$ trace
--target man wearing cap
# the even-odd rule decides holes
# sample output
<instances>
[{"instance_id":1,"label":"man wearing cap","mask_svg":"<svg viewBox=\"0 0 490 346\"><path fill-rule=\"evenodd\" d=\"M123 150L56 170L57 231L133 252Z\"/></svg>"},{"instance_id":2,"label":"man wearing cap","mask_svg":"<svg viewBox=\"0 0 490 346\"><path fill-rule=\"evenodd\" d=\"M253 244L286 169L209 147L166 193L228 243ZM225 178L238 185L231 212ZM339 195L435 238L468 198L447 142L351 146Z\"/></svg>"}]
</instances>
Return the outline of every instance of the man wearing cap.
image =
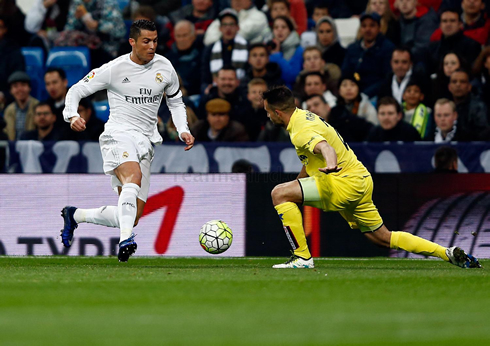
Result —
<instances>
[{"instance_id":1,"label":"man wearing cap","mask_svg":"<svg viewBox=\"0 0 490 346\"><path fill-rule=\"evenodd\" d=\"M355 42L348 46L345 58L342 67L342 75L355 75L359 77L359 84L362 92L371 98L377 95L385 77L391 72L390 62L391 56L395 46L380 33L380 23L381 17L375 12L371 13L363 13L360 18L361 24L360 30L361 38Z\"/></svg>"},{"instance_id":2,"label":"man wearing cap","mask_svg":"<svg viewBox=\"0 0 490 346\"><path fill-rule=\"evenodd\" d=\"M222 35L221 39L215 43L208 46L203 50L202 63L201 90L204 94L208 94L213 82L213 79L222 68L224 66L233 66L236 70L238 79L241 79L245 74L244 68L248 58L247 41L241 36L237 34L239 29L237 12L232 9L225 9L219 13L220 29Z\"/></svg>"},{"instance_id":3,"label":"man wearing cap","mask_svg":"<svg viewBox=\"0 0 490 346\"><path fill-rule=\"evenodd\" d=\"M250 140L244 126L236 121L230 120L229 111L230 113L231 106L229 102L225 100L217 98L209 101L206 104L207 118L199 121L192 127L191 131L195 134L196 141L207 142L244 142Z\"/></svg>"},{"instance_id":4,"label":"man wearing cap","mask_svg":"<svg viewBox=\"0 0 490 346\"><path fill-rule=\"evenodd\" d=\"M36 99L30 96L31 88L31 80L28 74L22 71L15 71L8 79L8 83L11 95L14 97L14 102L7 106L4 113L4 117L6 124L5 132L11 141L18 139L18 138L22 132L36 129L35 128L34 119L34 110L39 101Z\"/></svg>"},{"instance_id":5,"label":"man wearing cap","mask_svg":"<svg viewBox=\"0 0 490 346\"><path fill-rule=\"evenodd\" d=\"M231 10L235 11L240 26L238 34L250 43L254 43L263 42L270 38L271 33L266 15L255 6L253 0L230 0L231 9L224 9L219 15L218 19L213 21L206 31L204 39L204 44L207 45L213 44L219 40L222 32L220 28L221 16L223 12Z\"/></svg>"}]
</instances>

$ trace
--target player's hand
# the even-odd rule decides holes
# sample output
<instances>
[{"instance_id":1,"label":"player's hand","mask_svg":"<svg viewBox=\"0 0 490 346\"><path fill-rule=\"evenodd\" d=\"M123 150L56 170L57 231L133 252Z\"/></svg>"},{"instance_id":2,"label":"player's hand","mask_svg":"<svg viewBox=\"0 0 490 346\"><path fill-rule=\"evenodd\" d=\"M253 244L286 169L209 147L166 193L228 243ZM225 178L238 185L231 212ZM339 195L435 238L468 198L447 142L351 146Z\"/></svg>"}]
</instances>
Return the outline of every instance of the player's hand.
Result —
<instances>
[{"instance_id":1,"label":"player's hand","mask_svg":"<svg viewBox=\"0 0 490 346\"><path fill-rule=\"evenodd\" d=\"M187 151L191 149L193 147L195 139L194 138L190 133L186 132L185 132L181 134L182 141L183 140L187 146L185 147L185 151Z\"/></svg>"},{"instance_id":2,"label":"player's hand","mask_svg":"<svg viewBox=\"0 0 490 346\"><path fill-rule=\"evenodd\" d=\"M79 116L75 116L71 118L70 119L70 126L73 131L80 132L84 131L86 128L86 123L84 119Z\"/></svg>"},{"instance_id":3,"label":"player's hand","mask_svg":"<svg viewBox=\"0 0 490 346\"><path fill-rule=\"evenodd\" d=\"M330 167L328 166L324 168L319 168L319 171L324 173L327 174L332 173L339 172L342 168L336 165L332 167Z\"/></svg>"}]
</instances>

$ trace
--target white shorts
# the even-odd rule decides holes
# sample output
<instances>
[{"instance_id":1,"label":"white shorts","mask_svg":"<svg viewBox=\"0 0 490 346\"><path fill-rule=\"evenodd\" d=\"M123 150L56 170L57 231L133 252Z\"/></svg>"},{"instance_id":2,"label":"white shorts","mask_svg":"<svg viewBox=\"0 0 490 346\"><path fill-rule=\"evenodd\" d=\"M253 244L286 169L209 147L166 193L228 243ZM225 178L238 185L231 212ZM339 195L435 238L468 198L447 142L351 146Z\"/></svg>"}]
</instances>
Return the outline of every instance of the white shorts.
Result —
<instances>
[{"instance_id":1,"label":"white shorts","mask_svg":"<svg viewBox=\"0 0 490 346\"><path fill-rule=\"evenodd\" d=\"M149 139L141 133L134 131L112 131L104 131L100 136L99 141L103 162L103 169L106 175L111 175L111 184L113 189L118 193L118 187L122 187L122 184L114 173L114 169L123 163L128 162L139 162L142 174L141 188L139 193L138 198L146 202L148 197L150 180L150 168L154 153L154 149Z\"/></svg>"}]
</instances>

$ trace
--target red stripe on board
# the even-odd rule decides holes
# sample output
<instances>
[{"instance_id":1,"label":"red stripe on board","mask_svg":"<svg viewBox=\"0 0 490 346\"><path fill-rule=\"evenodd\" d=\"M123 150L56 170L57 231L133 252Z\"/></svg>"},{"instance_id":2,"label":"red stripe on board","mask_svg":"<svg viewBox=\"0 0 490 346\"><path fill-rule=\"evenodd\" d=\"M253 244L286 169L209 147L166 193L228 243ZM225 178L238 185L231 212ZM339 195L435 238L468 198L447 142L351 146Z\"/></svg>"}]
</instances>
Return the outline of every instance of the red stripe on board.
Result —
<instances>
[{"instance_id":1,"label":"red stripe on board","mask_svg":"<svg viewBox=\"0 0 490 346\"><path fill-rule=\"evenodd\" d=\"M321 213L320 209L308 206L304 206L303 211L304 227L306 236L309 237L309 247L312 257L320 257L321 253L320 248L320 217Z\"/></svg>"}]
</instances>

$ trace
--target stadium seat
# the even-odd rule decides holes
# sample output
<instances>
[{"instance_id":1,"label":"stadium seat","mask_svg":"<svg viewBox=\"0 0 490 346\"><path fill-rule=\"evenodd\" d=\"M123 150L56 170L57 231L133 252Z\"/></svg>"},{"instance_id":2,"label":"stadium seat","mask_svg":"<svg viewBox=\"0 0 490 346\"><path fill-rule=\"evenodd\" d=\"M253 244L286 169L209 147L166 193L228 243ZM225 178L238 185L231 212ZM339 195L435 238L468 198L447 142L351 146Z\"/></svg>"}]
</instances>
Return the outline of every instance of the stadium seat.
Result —
<instances>
[{"instance_id":1,"label":"stadium seat","mask_svg":"<svg viewBox=\"0 0 490 346\"><path fill-rule=\"evenodd\" d=\"M47 98L47 93L45 89L44 79L45 65L45 58L43 50L39 47L22 47L21 50L24 57L25 62L26 66L26 71L31 79L31 95L38 100L42 100Z\"/></svg>"},{"instance_id":2,"label":"stadium seat","mask_svg":"<svg viewBox=\"0 0 490 346\"><path fill-rule=\"evenodd\" d=\"M76 83L86 75L87 75L90 70L90 55L88 47L53 47L49 53L46 63L46 67L59 67L66 71L68 82L68 86L71 86Z\"/></svg>"},{"instance_id":3,"label":"stadium seat","mask_svg":"<svg viewBox=\"0 0 490 346\"><path fill-rule=\"evenodd\" d=\"M109 105L107 100L103 100L105 101L101 101L93 102L94 107L97 118L101 119L102 121L107 122L110 112Z\"/></svg>"},{"instance_id":4,"label":"stadium seat","mask_svg":"<svg viewBox=\"0 0 490 346\"><path fill-rule=\"evenodd\" d=\"M118 4L121 11L122 11L129 5L130 1L131 0L118 0Z\"/></svg>"},{"instance_id":5,"label":"stadium seat","mask_svg":"<svg viewBox=\"0 0 490 346\"><path fill-rule=\"evenodd\" d=\"M342 46L346 47L355 41L360 24L359 18L350 18L346 19L336 19L334 20L337 27L337 31L339 35L339 39Z\"/></svg>"}]
</instances>

